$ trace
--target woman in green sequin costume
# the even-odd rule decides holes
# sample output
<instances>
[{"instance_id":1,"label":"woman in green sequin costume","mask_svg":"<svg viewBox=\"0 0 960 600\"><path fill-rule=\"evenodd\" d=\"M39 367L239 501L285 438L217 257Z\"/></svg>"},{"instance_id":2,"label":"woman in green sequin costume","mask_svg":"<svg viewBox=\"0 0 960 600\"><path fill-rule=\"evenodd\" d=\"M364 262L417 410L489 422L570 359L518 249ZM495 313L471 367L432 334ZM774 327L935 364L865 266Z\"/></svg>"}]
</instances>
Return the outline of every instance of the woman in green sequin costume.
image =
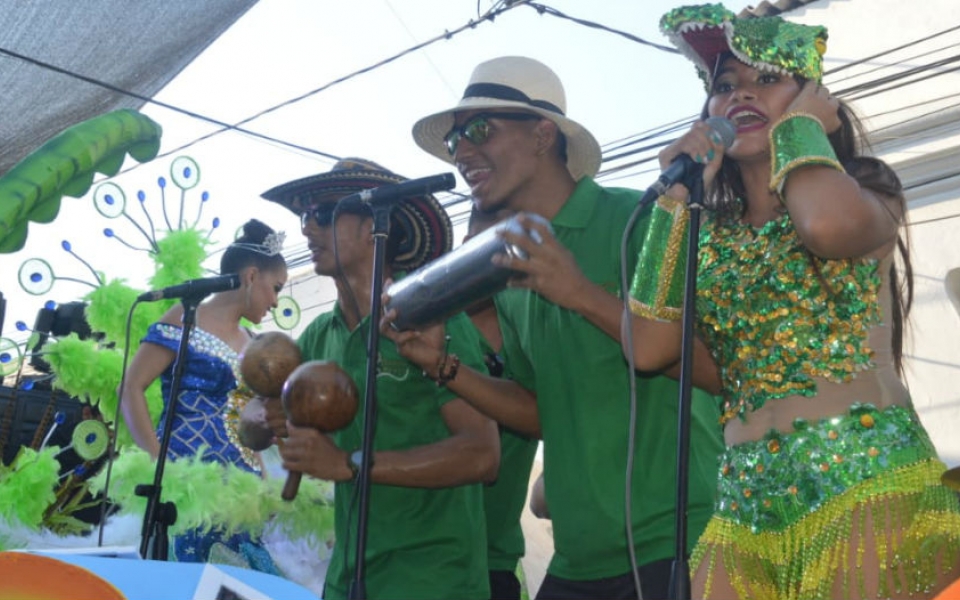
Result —
<instances>
[{"instance_id":1,"label":"woman in green sequin costume","mask_svg":"<svg viewBox=\"0 0 960 600\"><path fill-rule=\"evenodd\" d=\"M944 467L916 415L900 375L902 333L911 291L909 257L899 232L906 215L905 201L897 175L883 162L860 153L858 124L850 110L820 84L826 29L790 23L778 17L740 19L719 5L676 8L661 19L667 37L696 65L709 93L702 117L725 116L736 126L736 140L727 150L702 121L659 154L663 168L684 153L704 165L703 177L708 215L700 231L694 383L722 397L727 451L721 456L716 511L692 556L694 598L931 597L960 575L960 509L955 495L939 482ZM680 356L679 322L688 190L677 184L658 200L649 234L630 291L636 364L642 370L668 369ZM899 278L893 257L900 250L905 276Z\"/></svg>"}]
</instances>

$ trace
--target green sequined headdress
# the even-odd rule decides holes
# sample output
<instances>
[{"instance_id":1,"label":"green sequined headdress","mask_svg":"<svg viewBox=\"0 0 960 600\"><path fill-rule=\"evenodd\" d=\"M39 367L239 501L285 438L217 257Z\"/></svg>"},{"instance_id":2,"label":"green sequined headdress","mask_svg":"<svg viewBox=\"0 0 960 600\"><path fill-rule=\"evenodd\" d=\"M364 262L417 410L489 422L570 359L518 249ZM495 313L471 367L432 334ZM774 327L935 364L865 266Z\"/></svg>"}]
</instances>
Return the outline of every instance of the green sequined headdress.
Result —
<instances>
[{"instance_id":1,"label":"green sequined headdress","mask_svg":"<svg viewBox=\"0 0 960 600\"><path fill-rule=\"evenodd\" d=\"M680 51L696 65L699 74L709 91L719 55L729 51L742 62L755 68L804 77L819 82L822 77L822 56L826 50L827 30L821 26L811 26L788 22L778 16L749 18L740 18L720 4L678 7L665 14L660 21L661 30Z\"/></svg>"}]
</instances>

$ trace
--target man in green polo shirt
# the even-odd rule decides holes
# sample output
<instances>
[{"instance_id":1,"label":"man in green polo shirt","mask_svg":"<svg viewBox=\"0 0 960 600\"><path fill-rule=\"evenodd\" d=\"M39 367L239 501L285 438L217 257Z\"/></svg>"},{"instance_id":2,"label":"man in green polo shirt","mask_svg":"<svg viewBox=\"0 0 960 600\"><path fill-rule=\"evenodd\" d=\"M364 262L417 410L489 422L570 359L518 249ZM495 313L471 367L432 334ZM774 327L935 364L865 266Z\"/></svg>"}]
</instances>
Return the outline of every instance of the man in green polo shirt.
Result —
<instances>
[{"instance_id":1,"label":"man in green polo shirt","mask_svg":"<svg viewBox=\"0 0 960 600\"><path fill-rule=\"evenodd\" d=\"M667 598L674 552L678 383L662 376L646 377L630 373L621 348L622 292L619 285L621 236L641 194L635 190L603 188L593 181L601 160L599 145L587 130L565 115L565 95L558 77L542 63L522 57L501 57L478 65L458 106L419 120L413 131L416 142L429 153L455 164L483 211L505 208L537 214L549 220L553 231L527 219L531 237L503 236L526 252L526 258L502 256L498 263L526 274L495 298L503 327L504 348L516 381L537 393L535 398L516 393L468 368L447 384L481 411L519 431L543 435L545 496L553 523L555 553L537 598L635 598L637 593L626 524L625 476L629 463L630 377L635 377L637 389L636 430L630 494L630 526L642 595L647 598ZM708 396L695 392L692 406L687 547L691 548L711 515L717 457L722 447L718 408ZM394 335L403 352L424 366L436 360L436 330ZM632 272L648 222L644 213L629 237L627 273Z\"/></svg>"},{"instance_id":2,"label":"man in green polo shirt","mask_svg":"<svg viewBox=\"0 0 960 600\"><path fill-rule=\"evenodd\" d=\"M364 566L365 598L414 599L489 598L487 556L482 484L495 480L500 456L496 424L444 387L459 367L484 369L479 338L467 317L460 313L445 324L450 333L449 356L429 379L420 368L400 356L392 340L381 339L377 353L376 418ZM355 191L401 182L401 178L368 161L344 158L331 171L280 185L262 195L301 215L302 228L316 273L334 278L339 293L333 309L312 321L297 341L304 360L332 360L351 376L358 388L361 407L355 420L329 437L315 429L287 425L288 435L280 446L284 468L335 482L335 545L325 584L324 599L348 598L356 571L358 501L355 477L363 459L360 453L362 438L374 249L370 208L360 202L337 202ZM450 249L452 233L447 213L432 196L405 199L395 207L386 247L385 278L419 267Z\"/></svg>"}]
</instances>

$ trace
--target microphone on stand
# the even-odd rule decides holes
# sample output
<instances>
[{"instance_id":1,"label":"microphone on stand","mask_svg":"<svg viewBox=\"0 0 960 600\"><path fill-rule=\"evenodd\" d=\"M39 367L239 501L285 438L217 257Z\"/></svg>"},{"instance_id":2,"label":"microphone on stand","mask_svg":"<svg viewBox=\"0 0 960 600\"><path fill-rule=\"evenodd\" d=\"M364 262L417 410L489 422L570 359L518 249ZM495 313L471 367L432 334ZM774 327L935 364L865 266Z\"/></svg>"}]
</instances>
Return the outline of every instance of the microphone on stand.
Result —
<instances>
[{"instance_id":1,"label":"microphone on stand","mask_svg":"<svg viewBox=\"0 0 960 600\"><path fill-rule=\"evenodd\" d=\"M236 289L240 287L240 278L238 273L190 280L180 284L171 286L158 290L146 292L137 297L137 302L149 302L172 298L201 298L214 293Z\"/></svg>"},{"instance_id":2,"label":"microphone on stand","mask_svg":"<svg viewBox=\"0 0 960 600\"><path fill-rule=\"evenodd\" d=\"M696 177L700 177L704 165L697 162L687 154L679 154L661 174L653 185L648 189L648 194L653 194L653 199L662 195L673 185L677 183L684 183L689 189L691 180ZM716 116L707 118L705 122L711 130L711 134L716 134L725 151L731 147L736 137L736 127L730 119Z\"/></svg>"},{"instance_id":3,"label":"microphone on stand","mask_svg":"<svg viewBox=\"0 0 960 600\"><path fill-rule=\"evenodd\" d=\"M373 206L386 205L411 197L424 196L437 191L443 191L453 188L456 182L453 173L445 173L437 175L429 176L420 178L363 190L344 197L338 202L346 204L354 204L360 202Z\"/></svg>"}]
</instances>

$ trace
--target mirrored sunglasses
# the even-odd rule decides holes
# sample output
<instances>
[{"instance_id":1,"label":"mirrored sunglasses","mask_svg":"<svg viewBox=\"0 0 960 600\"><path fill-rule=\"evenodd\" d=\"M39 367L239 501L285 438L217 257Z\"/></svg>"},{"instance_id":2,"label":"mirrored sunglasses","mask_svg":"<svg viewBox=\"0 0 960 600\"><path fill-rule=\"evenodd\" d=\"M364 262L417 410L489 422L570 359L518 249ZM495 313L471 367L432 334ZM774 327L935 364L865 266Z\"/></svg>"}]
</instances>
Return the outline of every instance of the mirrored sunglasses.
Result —
<instances>
[{"instance_id":1,"label":"mirrored sunglasses","mask_svg":"<svg viewBox=\"0 0 960 600\"><path fill-rule=\"evenodd\" d=\"M450 155L454 155L461 139L466 139L475 145L481 145L488 139L491 131L489 120L496 119L523 121L539 120L543 118L539 115L531 113L479 113L468 120L461 126L454 126L444 137L444 142Z\"/></svg>"}]
</instances>

